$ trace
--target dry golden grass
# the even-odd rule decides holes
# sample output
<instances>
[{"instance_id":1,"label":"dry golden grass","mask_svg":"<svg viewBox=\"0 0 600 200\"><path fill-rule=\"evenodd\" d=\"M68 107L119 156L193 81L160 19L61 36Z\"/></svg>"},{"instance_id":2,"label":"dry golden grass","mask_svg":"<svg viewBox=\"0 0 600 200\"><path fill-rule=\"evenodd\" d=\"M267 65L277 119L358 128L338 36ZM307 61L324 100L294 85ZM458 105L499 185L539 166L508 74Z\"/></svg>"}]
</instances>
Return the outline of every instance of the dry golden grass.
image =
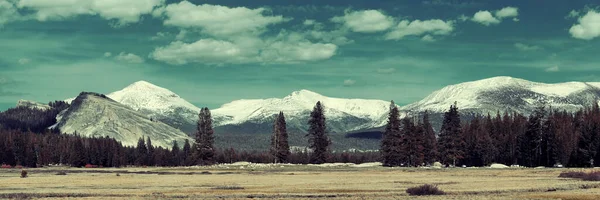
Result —
<instances>
[{"instance_id":1,"label":"dry golden grass","mask_svg":"<svg viewBox=\"0 0 600 200\"><path fill-rule=\"evenodd\" d=\"M211 199L218 198L241 199L250 197L270 199L298 199L321 198L344 199L600 199L600 182L591 182L557 177L559 173L570 169L444 169L384 168L380 167L366 168L337 167L331 168L300 166L285 166L285 167L254 169L188 168L151 168L89 169L57 168L29 169L29 178L20 178L20 171L12 169L0 169L0 198L36 198L47 197L51 199L184 199ZM433 184L449 194L444 196L418 197L409 196L404 192L408 188L423 184ZM65 170L67 175L56 175L58 171ZM116 176L117 171L121 176Z\"/></svg>"}]
</instances>

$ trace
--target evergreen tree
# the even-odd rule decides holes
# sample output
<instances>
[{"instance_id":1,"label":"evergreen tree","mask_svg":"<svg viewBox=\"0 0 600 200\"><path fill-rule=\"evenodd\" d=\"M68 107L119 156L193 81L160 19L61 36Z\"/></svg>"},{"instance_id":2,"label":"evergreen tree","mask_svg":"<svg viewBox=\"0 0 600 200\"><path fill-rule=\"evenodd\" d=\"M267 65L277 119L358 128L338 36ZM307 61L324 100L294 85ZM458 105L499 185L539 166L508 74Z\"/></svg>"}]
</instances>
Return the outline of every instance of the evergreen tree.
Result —
<instances>
[{"instance_id":1,"label":"evergreen tree","mask_svg":"<svg viewBox=\"0 0 600 200\"><path fill-rule=\"evenodd\" d=\"M82 140L78 138L74 138L72 142L71 147L69 151L70 155L69 156L69 164L73 167L80 167L86 165L86 162L87 158L85 152L85 148Z\"/></svg>"},{"instance_id":2,"label":"evergreen tree","mask_svg":"<svg viewBox=\"0 0 600 200\"><path fill-rule=\"evenodd\" d=\"M194 164L194 160L192 154L192 148L188 139L186 139L182 150L181 162L182 162L181 164L185 166L190 166Z\"/></svg>"},{"instance_id":3,"label":"evergreen tree","mask_svg":"<svg viewBox=\"0 0 600 200\"><path fill-rule=\"evenodd\" d=\"M147 137L147 141L146 139L147 145L147 150L148 148L147 157L147 162L146 160L147 165L152 166L156 165L155 164L155 149L153 145L150 137Z\"/></svg>"},{"instance_id":4,"label":"evergreen tree","mask_svg":"<svg viewBox=\"0 0 600 200\"><path fill-rule=\"evenodd\" d=\"M461 124L460 117L458 112L458 108L455 103L454 105L451 105L449 110L444 114L444 118L442 126L440 130L438 146L440 153L440 158L442 162L456 166L456 162L464 157L464 148L465 144L462 135Z\"/></svg>"},{"instance_id":5,"label":"evergreen tree","mask_svg":"<svg viewBox=\"0 0 600 200\"><path fill-rule=\"evenodd\" d=\"M424 137L423 146L424 151L423 151L425 163L429 164L433 164L436 160L438 152L437 151L437 144L436 135L430 122L429 115L427 111L423 114L422 124L421 124L423 131L423 139Z\"/></svg>"},{"instance_id":6,"label":"evergreen tree","mask_svg":"<svg viewBox=\"0 0 600 200\"><path fill-rule=\"evenodd\" d=\"M386 128L381 141L381 147L380 151L383 162L383 166L393 167L396 166L400 166L402 163L402 156L401 151L402 139L400 131L400 126L399 111L394 101L391 101Z\"/></svg>"},{"instance_id":7,"label":"evergreen tree","mask_svg":"<svg viewBox=\"0 0 600 200\"><path fill-rule=\"evenodd\" d=\"M200 110L199 116L198 127L197 125L195 156L194 155L197 164L202 165L211 165L215 163L214 157L215 155L215 151L213 146L214 140L211 113L207 107Z\"/></svg>"},{"instance_id":8,"label":"evergreen tree","mask_svg":"<svg viewBox=\"0 0 600 200\"><path fill-rule=\"evenodd\" d=\"M147 165L148 149L145 142L143 138L139 138L137 145L136 152L136 159L135 164L138 166L145 166Z\"/></svg>"},{"instance_id":9,"label":"evergreen tree","mask_svg":"<svg viewBox=\"0 0 600 200\"><path fill-rule=\"evenodd\" d=\"M424 130L420 123L416 127L414 122L409 118L405 118L401 121L403 122L403 127L401 131L403 134L404 140L403 147L404 145L403 151L405 154L405 159L408 166L418 166L422 165L424 160L423 147Z\"/></svg>"},{"instance_id":10,"label":"evergreen tree","mask_svg":"<svg viewBox=\"0 0 600 200\"><path fill-rule=\"evenodd\" d=\"M544 107L538 107L529 117L527 124L527 128L525 133L521 136L519 149L520 157L520 164L524 166L533 167L539 165L542 154L542 143L543 119L545 114Z\"/></svg>"},{"instance_id":11,"label":"evergreen tree","mask_svg":"<svg viewBox=\"0 0 600 200\"><path fill-rule=\"evenodd\" d=\"M312 150L312 153L310 155L310 163L319 164L327 162L329 158L329 147L331 142L326 132L326 120L324 114L324 110L322 105L320 101L317 102L310 115L309 123L309 128L307 136L309 137L309 146Z\"/></svg>"},{"instance_id":12,"label":"evergreen tree","mask_svg":"<svg viewBox=\"0 0 600 200\"><path fill-rule=\"evenodd\" d=\"M171 148L171 153L170 166L180 166L181 164L181 154L179 146L177 141L175 139L173 142L172 150Z\"/></svg>"},{"instance_id":13,"label":"evergreen tree","mask_svg":"<svg viewBox=\"0 0 600 200\"><path fill-rule=\"evenodd\" d=\"M274 122L273 129L273 134L271 138L271 147L270 151L271 155L275 158L275 163L284 163L288 161L288 156L290 155L290 151L288 141L288 137L285 118L283 112L280 112L276 117Z\"/></svg>"}]
</instances>

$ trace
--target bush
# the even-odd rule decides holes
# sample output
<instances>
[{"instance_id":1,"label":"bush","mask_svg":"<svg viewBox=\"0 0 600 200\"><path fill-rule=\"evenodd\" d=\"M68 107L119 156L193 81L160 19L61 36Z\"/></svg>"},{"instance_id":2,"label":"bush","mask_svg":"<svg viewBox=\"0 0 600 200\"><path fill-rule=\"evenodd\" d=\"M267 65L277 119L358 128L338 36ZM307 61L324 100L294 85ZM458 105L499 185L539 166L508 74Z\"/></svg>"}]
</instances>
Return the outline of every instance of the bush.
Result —
<instances>
[{"instance_id":1,"label":"bush","mask_svg":"<svg viewBox=\"0 0 600 200\"><path fill-rule=\"evenodd\" d=\"M88 168L98 168L98 165L87 164L83 167Z\"/></svg>"},{"instance_id":2,"label":"bush","mask_svg":"<svg viewBox=\"0 0 600 200\"><path fill-rule=\"evenodd\" d=\"M409 188L405 191L410 195L413 196L432 195L445 195L446 193L439 189L434 185L427 184L419 186Z\"/></svg>"},{"instance_id":3,"label":"bush","mask_svg":"<svg viewBox=\"0 0 600 200\"><path fill-rule=\"evenodd\" d=\"M593 171L595 172L591 172L587 174L586 175L583 179L583 180L588 181L600 181L600 171Z\"/></svg>"},{"instance_id":4,"label":"bush","mask_svg":"<svg viewBox=\"0 0 600 200\"><path fill-rule=\"evenodd\" d=\"M7 169L12 168L11 165L2 164L0 168L2 168Z\"/></svg>"},{"instance_id":5,"label":"bush","mask_svg":"<svg viewBox=\"0 0 600 200\"><path fill-rule=\"evenodd\" d=\"M572 172L564 172L560 173L558 177L565 178L572 178L581 179L587 181L600 181L600 171L594 171L589 173L581 172L576 172L570 171Z\"/></svg>"},{"instance_id":6,"label":"bush","mask_svg":"<svg viewBox=\"0 0 600 200\"><path fill-rule=\"evenodd\" d=\"M25 170L22 170L21 173L21 178L27 178L28 174L29 173Z\"/></svg>"},{"instance_id":7,"label":"bush","mask_svg":"<svg viewBox=\"0 0 600 200\"><path fill-rule=\"evenodd\" d=\"M584 172L576 172L570 171L572 172L564 172L560 173L558 177L565 178L575 178L582 179L584 179L582 178L586 176L586 173Z\"/></svg>"}]
</instances>

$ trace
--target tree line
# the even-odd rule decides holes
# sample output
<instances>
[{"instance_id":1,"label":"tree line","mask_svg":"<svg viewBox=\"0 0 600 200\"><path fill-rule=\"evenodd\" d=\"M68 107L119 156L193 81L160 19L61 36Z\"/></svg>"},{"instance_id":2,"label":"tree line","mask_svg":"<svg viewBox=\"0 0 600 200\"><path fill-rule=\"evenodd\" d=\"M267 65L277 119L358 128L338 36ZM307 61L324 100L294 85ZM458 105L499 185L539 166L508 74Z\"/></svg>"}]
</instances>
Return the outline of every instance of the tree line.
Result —
<instances>
[{"instance_id":1,"label":"tree line","mask_svg":"<svg viewBox=\"0 0 600 200\"><path fill-rule=\"evenodd\" d=\"M598 103L574 113L549 109L541 106L528 116L517 113L497 113L493 118L490 114L486 116L474 115L470 121L462 122L456 104L450 106L449 110L444 113L443 122L437 137L431 126L427 112L420 119L414 118L399 118L399 112L392 100L388 117L388 122L381 143L381 158L384 166L421 166L430 165L437 161L447 165L485 166L495 163L533 167L540 166L591 167L600 165L600 110Z\"/></svg>"},{"instance_id":2,"label":"tree line","mask_svg":"<svg viewBox=\"0 0 600 200\"><path fill-rule=\"evenodd\" d=\"M198 123L194 141L185 141L183 145L174 142L172 148L154 147L150 138L140 138L136 147L123 146L120 142L108 137L100 138L84 138L77 135L59 134L56 130L42 129L36 119L49 123L51 116L67 106L61 103L51 103L56 110L44 111L28 108L16 108L0 114L0 139L0 164L34 167L55 164L62 164L74 166L99 166L110 167L133 166L178 166L207 165L245 161L260 163L273 163L318 164L328 162L351 162L356 163L380 161L385 166L422 166L431 165L437 161L449 165L485 166L494 163L532 167L561 165L572 167L585 167L598 166L600 161L600 109L597 105L572 113L539 107L529 117L515 112L484 116L476 115L469 121L461 121L461 116L455 103L444 114L442 125L438 132L434 131L427 112L417 116L401 118L396 105L392 100L387 121L379 152L334 152L330 151L331 141L328 137L323 105L318 101L312 111L308 122L309 128L306 135L309 145L305 151L291 151L288 142L287 127L283 111L274 117L270 146L263 151L245 151L239 152L232 148L218 149L214 147L214 134L211 114L208 108L202 108L198 116Z\"/></svg>"}]
</instances>

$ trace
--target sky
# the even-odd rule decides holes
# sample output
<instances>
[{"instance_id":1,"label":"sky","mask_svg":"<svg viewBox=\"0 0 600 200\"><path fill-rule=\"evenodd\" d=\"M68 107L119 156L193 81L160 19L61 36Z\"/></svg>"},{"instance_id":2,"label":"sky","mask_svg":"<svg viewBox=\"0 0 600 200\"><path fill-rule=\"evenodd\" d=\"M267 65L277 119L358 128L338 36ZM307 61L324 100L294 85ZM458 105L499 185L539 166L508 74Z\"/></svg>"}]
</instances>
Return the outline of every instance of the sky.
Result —
<instances>
[{"instance_id":1,"label":"sky","mask_svg":"<svg viewBox=\"0 0 600 200\"><path fill-rule=\"evenodd\" d=\"M400 105L412 103L447 85L497 76L511 76L539 82L600 81L600 2L596 0L427 0L423 1L403 0L300 0L195 0L191 1L151 0L0 0L0 110L14 106L19 99L45 102L73 97L82 91L108 93L119 90L136 81L143 80L171 90L197 106L216 108L225 103L240 99L283 97L297 90L306 89L331 97L394 100Z\"/></svg>"}]
</instances>

